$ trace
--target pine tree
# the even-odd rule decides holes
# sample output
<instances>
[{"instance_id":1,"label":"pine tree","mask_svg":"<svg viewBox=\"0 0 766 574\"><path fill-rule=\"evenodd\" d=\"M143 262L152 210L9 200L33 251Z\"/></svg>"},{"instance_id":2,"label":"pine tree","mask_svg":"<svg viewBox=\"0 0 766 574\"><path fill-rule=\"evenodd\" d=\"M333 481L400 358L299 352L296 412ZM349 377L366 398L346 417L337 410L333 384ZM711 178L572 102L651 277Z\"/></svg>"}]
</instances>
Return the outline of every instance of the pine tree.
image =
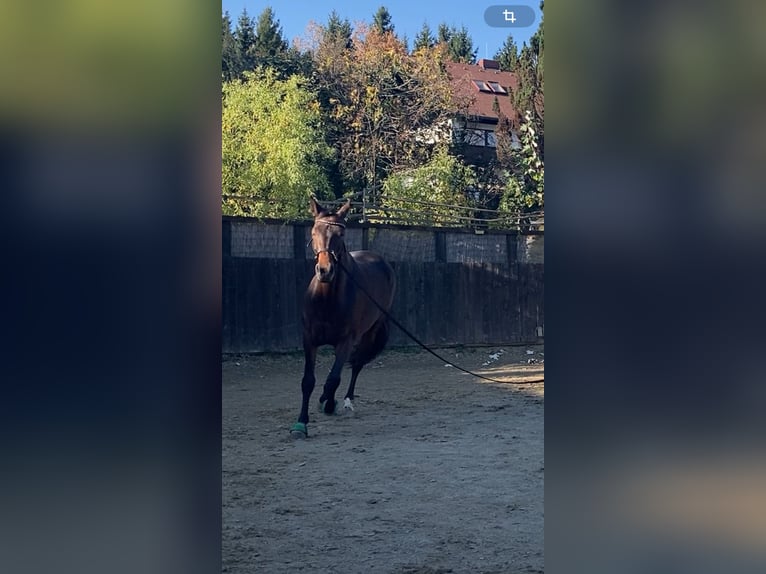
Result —
<instances>
[{"instance_id":1,"label":"pine tree","mask_svg":"<svg viewBox=\"0 0 766 574\"><path fill-rule=\"evenodd\" d=\"M494 59L499 62L500 68L501 70L511 72L516 70L519 58L518 48L512 36L510 34L500 49L494 56Z\"/></svg>"},{"instance_id":2,"label":"pine tree","mask_svg":"<svg viewBox=\"0 0 766 574\"><path fill-rule=\"evenodd\" d=\"M542 93L544 86L544 16L543 12L544 2L540 1L541 20L538 29L530 39L530 44L536 55L536 79Z\"/></svg>"},{"instance_id":3,"label":"pine tree","mask_svg":"<svg viewBox=\"0 0 766 574\"><path fill-rule=\"evenodd\" d=\"M473 42L465 26L462 26L460 30L453 28L448 42L449 54L450 58L455 62L474 64L476 60L476 55L478 50L474 48Z\"/></svg>"},{"instance_id":4,"label":"pine tree","mask_svg":"<svg viewBox=\"0 0 766 574\"><path fill-rule=\"evenodd\" d=\"M515 148L511 147L502 154L507 160L509 176L501 207L510 210L519 210L524 214L544 207L544 47L543 37L544 27L542 18L538 29L527 44L523 44L514 73L517 78L517 87L511 91L511 102L521 116L519 131L519 145ZM498 140L498 158L501 158L500 140ZM539 5L542 11L543 3Z\"/></svg>"},{"instance_id":5,"label":"pine tree","mask_svg":"<svg viewBox=\"0 0 766 574\"><path fill-rule=\"evenodd\" d=\"M532 121L540 142L540 152L543 153L544 99L544 21L541 19L538 29L530 39L530 43L522 46L514 71L517 78L517 85L511 92L511 101L515 109L522 115L529 111L532 115Z\"/></svg>"},{"instance_id":6,"label":"pine tree","mask_svg":"<svg viewBox=\"0 0 766 574\"><path fill-rule=\"evenodd\" d=\"M241 71L241 65L238 54L236 42L231 30L232 23L228 12L225 12L222 17L222 74L224 81L229 81L238 77Z\"/></svg>"},{"instance_id":7,"label":"pine tree","mask_svg":"<svg viewBox=\"0 0 766 574\"><path fill-rule=\"evenodd\" d=\"M536 89L536 74L535 57L529 45L523 44L514 72L517 78L517 87L511 91L511 100L515 109L522 113L533 109L534 97Z\"/></svg>"},{"instance_id":8,"label":"pine tree","mask_svg":"<svg viewBox=\"0 0 766 574\"><path fill-rule=\"evenodd\" d=\"M415 38L413 47L413 51L421 49L426 49L430 48L434 46L436 41L427 22L424 22L423 26Z\"/></svg>"},{"instance_id":9,"label":"pine tree","mask_svg":"<svg viewBox=\"0 0 766 574\"><path fill-rule=\"evenodd\" d=\"M282 54L287 50L288 46L282 35L281 27L278 20L275 20L273 11L271 7L268 7L263 10L258 19L255 29L255 38L252 51L257 63L261 61L270 62L277 56Z\"/></svg>"},{"instance_id":10,"label":"pine tree","mask_svg":"<svg viewBox=\"0 0 766 574\"><path fill-rule=\"evenodd\" d=\"M439 24L437 34L437 42L440 43L448 44L451 38L452 34L452 29L445 23L443 22Z\"/></svg>"},{"instance_id":11,"label":"pine tree","mask_svg":"<svg viewBox=\"0 0 766 574\"><path fill-rule=\"evenodd\" d=\"M255 43L255 34L253 20L250 18L246 8L244 8L238 19L237 26L233 34L236 45L236 52L240 67L240 76L242 71L255 69L255 61L252 54L252 48Z\"/></svg>"},{"instance_id":12,"label":"pine tree","mask_svg":"<svg viewBox=\"0 0 766 574\"><path fill-rule=\"evenodd\" d=\"M381 34L385 34L393 31L394 27L391 21L391 15L385 6L381 6L373 16L373 28Z\"/></svg>"},{"instance_id":13,"label":"pine tree","mask_svg":"<svg viewBox=\"0 0 766 574\"><path fill-rule=\"evenodd\" d=\"M352 27L348 19L341 20L341 19L337 12L333 10L330 15L324 32L326 38L333 42L342 42L347 49L351 48L352 44L351 38L353 32Z\"/></svg>"},{"instance_id":14,"label":"pine tree","mask_svg":"<svg viewBox=\"0 0 766 574\"><path fill-rule=\"evenodd\" d=\"M465 26L458 29L443 22L438 25L436 43L446 45L449 59L454 62L466 63L471 64L475 63L478 50L474 48L473 42Z\"/></svg>"}]
</instances>

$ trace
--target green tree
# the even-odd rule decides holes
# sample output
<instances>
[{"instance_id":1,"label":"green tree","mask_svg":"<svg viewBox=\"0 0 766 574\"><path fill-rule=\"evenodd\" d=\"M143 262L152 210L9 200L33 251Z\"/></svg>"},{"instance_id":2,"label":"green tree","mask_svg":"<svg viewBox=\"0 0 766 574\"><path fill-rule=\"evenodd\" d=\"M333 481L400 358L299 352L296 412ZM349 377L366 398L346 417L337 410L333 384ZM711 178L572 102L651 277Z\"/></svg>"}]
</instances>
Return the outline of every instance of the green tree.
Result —
<instances>
[{"instance_id":1,"label":"green tree","mask_svg":"<svg viewBox=\"0 0 766 574\"><path fill-rule=\"evenodd\" d=\"M459 30L455 29L452 30L448 44L450 60L456 62L471 64L475 63L478 50L474 48L472 39L464 25Z\"/></svg>"},{"instance_id":2,"label":"green tree","mask_svg":"<svg viewBox=\"0 0 766 574\"><path fill-rule=\"evenodd\" d=\"M259 16L256 22L251 19L245 9L241 15L233 35L236 48L236 61L238 65L238 72L225 77L226 79L241 78L244 70L252 71L257 67L268 67L275 70L279 78L285 79L294 74L310 77L313 72L311 55L301 51L295 47L289 47L282 33L281 27L271 8L267 7Z\"/></svg>"},{"instance_id":3,"label":"green tree","mask_svg":"<svg viewBox=\"0 0 766 574\"><path fill-rule=\"evenodd\" d=\"M252 49L255 43L255 33L254 24L248 13L246 8L244 8L238 19L233 35L236 45L236 50L237 56L240 66L240 76L243 71L248 70L253 70L255 66L255 61L253 56Z\"/></svg>"},{"instance_id":4,"label":"green tree","mask_svg":"<svg viewBox=\"0 0 766 574\"><path fill-rule=\"evenodd\" d=\"M544 2L542 0L540 4L541 20L538 29L530 39L530 44L536 56L536 72L537 80L541 92L544 91L544 14L543 10L544 6Z\"/></svg>"},{"instance_id":5,"label":"green tree","mask_svg":"<svg viewBox=\"0 0 766 574\"><path fill-rule=\"evenodd\" d=\"M333 159L333 150L324 142L320 110L315 94L304 87L305 79L295 75L286 80L279 80L274 69L259 69L254 72L244 72L244 79L223 84L222 136L222 174L223 210L224 214L247 215L259 217L300 218L304 217L309 196L312 192L321 198L332 198L325 168Z\"/></svg>"},{"instance_id":6,"label":"green tree","mask_svg":"<svg viewBox=\"0 0 766 574\"><path fill-rule=\"evenodd\" d=\"M229 81L239 76L241 69L241 64L236 42L231 30L232 23L228 12L225 12L222 17L222 74L224 81Z\"/></svg>"},{"instance_id":7,"label":"green tree","mask_svg":"<svg viewBox=\"0 0 766 574\"><path fill-rule=\"evenodd\" d=\"M499 51L494 54L494 59L499 62L501 70L509 72L515 72L519 59L518 48L512 36L510 34Z\"/></svg>"},{"instance_id":8,"label":"green tree","mask_svg":"<svg viewBox=\"0 0 766 574\"><path fill-rule=\"evenodd\" d=\"M544 208L544 164L532 112L527 110L520 128L520 148L516 150L512 154L506 189L501 202L501 209L508 211L526 213Z\"/></svg>"},{"instance_id":9,"label":"green tree","mask_svg":"<svg viewBox=\"0 0 766 574\"><path fill-rule=\"evenodd\" d=\"M329 41L342 44L346 49L350 49L352 45L352 41L351 41L353 30L351 25L348 19L341 20L341 19L337 12L334 9L329 16L327 24L324 28L324 33L328 40Z\"/></svg>"},{"instance_id":10,"label":"green tree","mask_svg":"<svg viewBox=\"0 0 766 574\"><path fill-rule=\"evenodd\" d=\"M288 45L284 39L279 21L275 20L274 13L271 7L266 7L260 14L255 27L255 33L254 40L251 50L257 64L268 64L272 62L287 51Z\"/></svg>"},{"instance_id":11,"label":"green tree","mask_svg":"<svg viewBox=\"0 0 766 574\"><path fill-rule=\"evenodd\" d=\"M373 27L379 34L393 33L394 29L391 16L389 12L385 6L380 6L373 17Z\"/></svg>"},{"instance_id":12,"label":"green tree","mask_svg":"<svg viewBox=\"0 0 766 574\"><path fill-rule=\"evenodd\" d=\"M308 78L312 77L314 70L312 55L308 52L302 51L294 46L290 46L286 52L282 53L281 58L275 59L274 66L282 79L295 75L302 76Z\"/></svg>"},{"instance_id":13,"label":"green tree","mask_svg":"<svg viewBox=\"0 0 766 574\"><path fill-rule=\"evenodd\" d=\"M538 29L530 39L530 43L522 46L514 73L517 79L516 87L512 89L510 95L513 106L523 118L527 111L531 113L531 121L538 139L538 147L542 156L544 156L544 21L542 17ZM543 9L542 2L539 8Z\"/></svg>"},{"instance_id":14,"label":"green tree","mask_svg":"<svg viewBox=\"0 0 766 574\"><path fill-rule=\"evenodd\" d=\"M543 39L544 25L541 18L540 25L528 44L524 44L513 65L513 72L517 79L516 85L511 91L510 97L514 108L518 113L518 117L508 118L500 114L496 130L497 158L493 184L500 183L501 187L500 209L516 213L522 222L526 214L543 209L544 205L544 72L543 66L544 44ZM501 60L501 66L509 64L515 51L515 45L509 37L497 59ZM509 58L503 63L503 55Z\"/></svg>"},{"instance_id":15,"label":"green tree","mask_svg":"<svg viewBox=\"0 0 766 574\"><path fill-rule=\"evenodd\" d=\"M428 24L424 22L422 27L416 36L414 41L413 50L414 51L421 49L430 49L435 45L436 41Z\"/></svg>"},{"instance_id":16,"label":"green tree","mask_svg":"<svg viewBox=\"0 0 766 574\"><path fill-rule=\"evenodd\" d=\"M451 61L456 62L472 64L476 62L476 56L478 49L474 48L472 39L464 25L459 30L455 27L449 26L445 23L441 23L438 28L436 42L445 45L448 51L448 56Z\"/></svg>"},{"instance_id":17,"label":"green tree","mask_svg":"<svg viewBox=\"0 0 766 574\"><path fill-rule=\"evenodd\" d=\"M452 29L444 22L439 24L437 31L437 42L443 44L448 44L452 35Z\"/></svg>"},{"instance_id":18,"label":"green tree","mask_svg":"<svg viewBox=\"0 0 766 574\"><path fill-rule=\"evenodd\" d=\"M450 154L446 146L442 145L438 147L429 161L417 167L397 171L388 176L383 185L383 194L381 198L381 215L392 223L463 226L459 216L466 216L466 210L456 210L454 206L469 207L468 190L476 186L476 178L472 169Z\"/></svg>"},{"instance_id":19,"label":"green tree","mask_svg":"<svg viewBox=\"0 0 766 574\"><path fill-rule=\"evenodd\" d=\"M527 44L523 44L514 73L517 79L517 85L511 92L510 96L515 109L522 113L527 110L534 110L534 105L535 93L538 91L535 58L531 49Z\"/></svg>"}]
</instances>

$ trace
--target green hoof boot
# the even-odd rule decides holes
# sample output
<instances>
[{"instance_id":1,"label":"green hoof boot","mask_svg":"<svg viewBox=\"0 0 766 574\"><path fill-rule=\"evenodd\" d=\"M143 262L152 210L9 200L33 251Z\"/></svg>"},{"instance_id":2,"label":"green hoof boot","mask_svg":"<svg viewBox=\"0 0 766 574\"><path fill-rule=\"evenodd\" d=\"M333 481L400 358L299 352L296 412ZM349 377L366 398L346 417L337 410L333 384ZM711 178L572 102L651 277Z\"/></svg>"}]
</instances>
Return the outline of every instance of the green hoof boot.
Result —
<instances>
[{"instance_id":1,"label":"green hoof boot","mask_svg":"<svg viewBox=\"0 0 766 574\"><path fill-rule=\"evenodd\" d=\"M302 439L308 437L307 426L305 423L296 422L290 429L291 436L294 438Z\"/></svg>"}]
</instances>

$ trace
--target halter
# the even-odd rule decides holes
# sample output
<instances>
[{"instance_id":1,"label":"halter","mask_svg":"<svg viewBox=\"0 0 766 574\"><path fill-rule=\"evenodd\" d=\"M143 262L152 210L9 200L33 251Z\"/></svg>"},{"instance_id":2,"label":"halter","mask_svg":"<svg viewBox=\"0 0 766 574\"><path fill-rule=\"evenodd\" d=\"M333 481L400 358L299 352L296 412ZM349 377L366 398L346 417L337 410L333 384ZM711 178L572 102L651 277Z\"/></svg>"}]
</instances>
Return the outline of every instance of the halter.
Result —
<instances>
[{"instance_id":1,"label":"halter","mask_svg":"<svg viewBox=\"0 0 766 574\"><path fill-rule=\"evenodd\" d=\"M340 227L345 229L346 228L346 224L338 222L330 221L322 219L319 219L315 221L318 222L323 223L327 225Z\"/></svg>"},{"instance_id":2,"label":"halter","mask_svg":"<svg viewBox=\"0 0 766 574\"><path fill-rule=\"evenodd\" d=\"M312 249L315 255L315 259L318 259L318 256L322 253L329 253L334 261L338 263L338 257L335 251L327 249L314 250L312 245ZM346 224L338 222L330 221L323 219L319 219L315 222L323 223L329 226L333 226L340 227L344 229L346 228ZM309 240L307 246L312 244L312 241L313 240Z\"/></svg>"}]
</instances>

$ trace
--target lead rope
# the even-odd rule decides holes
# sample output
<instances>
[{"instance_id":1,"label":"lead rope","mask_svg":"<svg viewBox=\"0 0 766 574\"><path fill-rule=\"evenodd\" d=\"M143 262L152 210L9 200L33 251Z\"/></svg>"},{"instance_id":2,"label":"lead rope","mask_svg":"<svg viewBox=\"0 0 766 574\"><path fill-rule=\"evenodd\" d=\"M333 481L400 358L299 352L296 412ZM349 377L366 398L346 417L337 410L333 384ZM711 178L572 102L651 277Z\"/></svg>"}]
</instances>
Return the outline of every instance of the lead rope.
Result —
<instances>
[{"instance_id":1,"label":"lead rope","mask_svg":"<svg viewBox=\"0 0 766 574\"><path fill-rule=\"evenodd\" d=\"M371 295L354 277L345 267L340 259L335 259L341 268L352 281L389 320L422 348L445 363L463 372L482 379L495 383L521 385L534 384L544 382L544 378L524 381L503 381L491 378L468 370L446 359L438 354L423 343L400 323L384 308Z\"/></svg>"}]
</instances>

